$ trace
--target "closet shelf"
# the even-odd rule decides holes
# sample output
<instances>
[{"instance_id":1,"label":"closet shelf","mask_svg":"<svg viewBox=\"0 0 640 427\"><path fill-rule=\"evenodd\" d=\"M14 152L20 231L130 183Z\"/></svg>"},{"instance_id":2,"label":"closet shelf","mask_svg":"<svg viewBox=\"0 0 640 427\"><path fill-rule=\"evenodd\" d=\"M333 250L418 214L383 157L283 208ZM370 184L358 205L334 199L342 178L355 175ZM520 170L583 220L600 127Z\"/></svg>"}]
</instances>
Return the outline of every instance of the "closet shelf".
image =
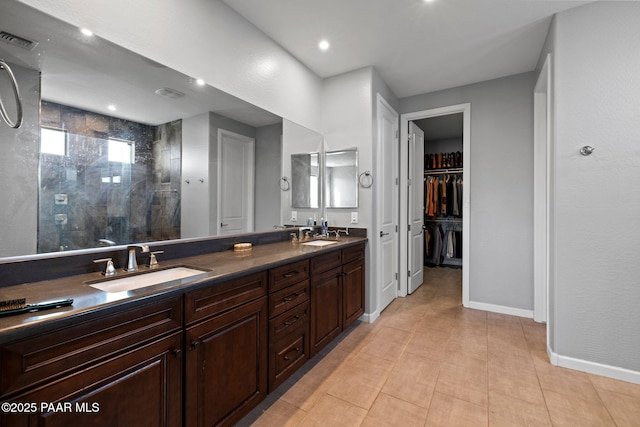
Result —
<instances>
[{"instance_id":1,"label":"closet shelf","mask_svg":"<svg viewBox=\"0 0 640 427\"><path fill-rule=\"evenodd\" d=\"M461 173L465 170L462 168L450 168L446 169L433 169L425 170L424 172L424 176L429 175L450 174Z\"/></svg>"}]
</instances>

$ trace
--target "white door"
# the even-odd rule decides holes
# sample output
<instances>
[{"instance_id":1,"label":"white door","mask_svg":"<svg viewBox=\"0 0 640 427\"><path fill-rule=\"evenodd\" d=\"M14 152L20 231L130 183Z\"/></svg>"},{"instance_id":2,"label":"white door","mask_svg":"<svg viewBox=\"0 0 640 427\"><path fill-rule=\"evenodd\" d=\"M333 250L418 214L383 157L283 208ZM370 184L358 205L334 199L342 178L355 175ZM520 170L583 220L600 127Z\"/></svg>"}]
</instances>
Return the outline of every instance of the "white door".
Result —
<instances>
[{"instance_id":1,"label":"white door","mask_svg":"<svg viewBox=\"0 0 640 427\"><path fill-rule=\"evenodd\" d=\"M371 238L379 239L376 260L378 270L379 302L378 306L381 311L398 296L398 232L399 189L398 162L399 147L398 128L398 115L382 97L378 95L377 110L377 151L376 186L377 221L379 235Z\"/></svg>"},{"instance_id":2,"label":"white door","mask_svg":"<svg viewBox=\"0 0 640 427\"><path fill-rule=\"evenodd\" d=\"M423 230L424 218L424 132L412 122L410 122L408 139L409 147L409 207L408 211L409 215L408 222L409 226L408 235L408 257L409 261L408 294L413 293L423 282L424 248L424 234Z\"/></svg>"},{"instance_id":3,"label":"white door","mask_svg":"<svg viewBox=\"0 0 640 427\"><path fill-rule=\"evenodd\" d=\"M253 215L254 185L254 139L228 131L218 129L218 208L217 223L218 235L238 234L253 231L254 225Z\"/></svg>"}]
</instances>

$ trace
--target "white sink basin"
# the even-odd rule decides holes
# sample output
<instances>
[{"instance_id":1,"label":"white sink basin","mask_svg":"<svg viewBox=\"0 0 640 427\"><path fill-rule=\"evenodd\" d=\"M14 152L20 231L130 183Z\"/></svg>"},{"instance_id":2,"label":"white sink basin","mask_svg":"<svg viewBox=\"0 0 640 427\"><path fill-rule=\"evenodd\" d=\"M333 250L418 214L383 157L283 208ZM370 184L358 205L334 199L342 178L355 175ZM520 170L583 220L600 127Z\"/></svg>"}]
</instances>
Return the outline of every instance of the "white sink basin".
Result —
<instances>
[{"instance_id":1,"label":"white sink basin","mask_svg":"<svg viewBox=\"0 0 640 427\"><path fill-rule=\"evenodd\" d=\"M338 243L337 241L321 240L313 240L315 241L305 242L301 245L322 247Z\"/></svg>"},{"instance_id":2,"label":"white sink basin","mask_svg":"<svg viewBox=\"0 0 640 427\"><path fill-rule=\"evenodd\" d=\"M157 270L153 270L143 273L121 278L108 279L95 283L89 285L92 287L110 293L131 291L145 287L173 282L172 285L178 285L185 284L206 276L208 272L204 270L180 266Z\"/></svg>"}]
</instances>

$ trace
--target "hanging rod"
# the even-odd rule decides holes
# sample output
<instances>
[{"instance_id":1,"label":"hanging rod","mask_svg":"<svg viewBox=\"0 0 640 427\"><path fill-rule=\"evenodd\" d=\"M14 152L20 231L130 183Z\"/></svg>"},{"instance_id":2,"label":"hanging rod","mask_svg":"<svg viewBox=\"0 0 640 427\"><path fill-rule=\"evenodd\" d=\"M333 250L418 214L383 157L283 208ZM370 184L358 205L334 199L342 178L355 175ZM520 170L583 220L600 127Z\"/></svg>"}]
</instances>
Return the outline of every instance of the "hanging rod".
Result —
<instances>
[{"instance_id":1,"label":"hanging rod","mask_svg":"<svg viewBox=\"0 0 640 427\"><path fill-rule=\"evenodd\" d=\"M0 59L0 69L5 70L9 77L12 86L16 104L17 119L14 123L9 117L1 98L0 99L0 114L5 122L12 128L16 129L20 127L22 123L23 117L22 104L19 93L17 82L15 77L10 67L4 60Z\"/></svg>"},{"instance_id":2,"label":"hanging rod","mask_svg":"<svg viewBox=\"0 0 640 427\"><path fill-rule=\"evenodd\" d=\"M154 190L155 193L160 193L167 192L176 193L179 191L176 189L165 189L161 190Z\"/></svg>"},{"instance_id":3,"label":"hanging rod","mask_svg":"<svg viewBox=\"0 0 640 427\"><path fill-rule=\"evenodd\" d=\"M461 168L458 168L454 169L448 169L440 170L442 169L436 170L426 170L424 171L424 175L431 175L452 174L456 174L463 173L463 169Z\"/></svg>"},{"instance_id":4,"label":"hanging rod","mask_svg":"<svg viewBox=\"0 0 640 427\"><path fill-rule=\"evenodd\" d=\"M445 222L462 223L464 219L460 218L453 218L435 219L431 219L427 218L426 220L425 218L425 222Z\"/></svg>"}]
</instances>

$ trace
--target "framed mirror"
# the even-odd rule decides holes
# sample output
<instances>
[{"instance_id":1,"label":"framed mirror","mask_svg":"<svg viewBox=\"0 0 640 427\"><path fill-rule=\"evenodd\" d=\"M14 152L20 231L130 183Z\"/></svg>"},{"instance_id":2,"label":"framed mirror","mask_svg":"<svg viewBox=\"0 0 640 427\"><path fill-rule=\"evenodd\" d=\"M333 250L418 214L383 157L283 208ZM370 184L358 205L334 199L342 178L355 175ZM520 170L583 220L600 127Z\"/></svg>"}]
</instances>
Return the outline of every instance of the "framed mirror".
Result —
<instances>
[{"instance_id":1,"label":"framed mirror","mask_svg":"<svg viewBox=\"0 0 640 427\"><path fill-rule=\"evenodd\" d=\"M266 231L281 223L281 192L278 186L282 161L282 118L230 95L207 84L93 35L85 35L77 28L14 0L1 2L0 29L5 33L0 41L0 57L10 65L17 79L23 104L24 121L19 130L0 125L0 143L4 149L0 164L0 196L4 200L0 212L0 257L17 257L61 251L93 249L97 247L217 235L218 211L233 210L234 205L220 206L219 195L225 192L218 178L218 130L222 129L254 140L256 162L252 182L254 198L253 210L259 213L245 231ZM0 78L0 92L8 83Z\"/></svg>"},{"instance_id":2,"label":"framed mirror","mask_svg":"<svg viewBox=\"0 0 640 427\"><path fill-rule=\"evenodd\" d=\"M325 153L324 172L325 204L325 208L358 208L358 153L356 148L337 151L329 151Z\"/></svg>"},{"instance_id":3,"label":"framed mirror","mask_svg":"<svg viewBox=\"0 0 640 427\"><path fill-rule=\"evenodd\" d=\"M291 155L291 169L292 173L291 184L291 200L293 208L310 209L320 208L320 153L315 152L313 153L303 153Z\"/></svg>"}]
</instances>

